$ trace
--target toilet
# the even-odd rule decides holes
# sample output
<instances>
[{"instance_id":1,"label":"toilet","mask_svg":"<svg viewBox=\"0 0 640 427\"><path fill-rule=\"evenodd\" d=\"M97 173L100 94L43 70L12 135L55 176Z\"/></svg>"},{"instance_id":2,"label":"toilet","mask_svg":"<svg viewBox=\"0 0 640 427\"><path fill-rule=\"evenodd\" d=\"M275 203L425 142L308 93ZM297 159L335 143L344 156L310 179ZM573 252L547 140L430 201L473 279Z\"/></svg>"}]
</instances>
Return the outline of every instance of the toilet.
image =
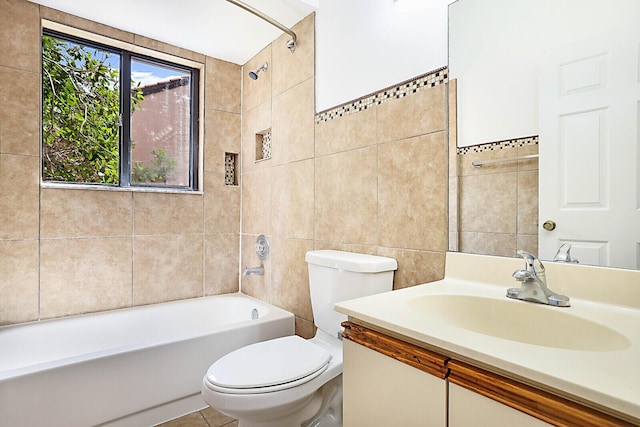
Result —
<instances>
[{"instance_id":1,"label":"toilet","mask_svg":"<svg viewBox=\"0 0 640 427\"><path fill-rule=\"evenodd\" d=\"M261 342L241 348L225 355L211 365L203 380L202 397L210 406L227 415L239 419L239 427L335 427L342 426L342 370L343 366L341 332L341 323L347 317L333 310L333 303L392 290L394 272L397 268L397 261L392 258L332 250L317 250L306 253L305 259L308 265L312 309L317 332L309 341L294 335Z\"/></svg>"}]
</instances>

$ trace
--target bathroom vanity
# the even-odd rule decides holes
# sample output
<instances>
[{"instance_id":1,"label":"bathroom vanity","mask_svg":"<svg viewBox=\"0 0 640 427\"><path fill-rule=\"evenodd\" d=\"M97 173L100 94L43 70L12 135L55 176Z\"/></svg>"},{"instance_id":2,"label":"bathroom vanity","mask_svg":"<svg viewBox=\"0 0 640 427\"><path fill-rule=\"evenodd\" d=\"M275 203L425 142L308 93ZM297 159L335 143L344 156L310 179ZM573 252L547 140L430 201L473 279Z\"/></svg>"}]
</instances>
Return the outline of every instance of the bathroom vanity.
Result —
<instances>
[{"instance_id":1,"label":"bathroom vanity","mask_svg":"<svg viewBox=\"0 0 640 427\"><path fill-rule=\"evenodd\" d=\"M344 425L471 426L640 426L640 272L634 271L545 262L549 286L571 298L571 307L554 307L506 298L506 289L517 285L510 274L522 267L522 260L457 253L448 253L445 278L441 281L337 304L336 310L350 317L344 324Z\"/></svg>"}]
</instances>

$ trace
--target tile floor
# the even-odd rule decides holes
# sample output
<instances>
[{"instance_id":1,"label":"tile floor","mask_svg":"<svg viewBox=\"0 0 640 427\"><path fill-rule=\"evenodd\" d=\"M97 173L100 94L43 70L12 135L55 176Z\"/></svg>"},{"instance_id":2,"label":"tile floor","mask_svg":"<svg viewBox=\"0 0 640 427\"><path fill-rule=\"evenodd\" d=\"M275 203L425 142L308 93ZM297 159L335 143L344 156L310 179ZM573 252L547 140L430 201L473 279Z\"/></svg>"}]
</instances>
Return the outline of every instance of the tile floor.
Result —
<instances>
[{"instance_id":1,"label":"tile floor","mask_svg":"<svg viewBox=\"0 0 640 427\"><path fill-rule=\"evenodd\" d=\"M189 414L168 422L160 424L156 427L238 427L238 421L232 418L226 416L211 408L207 408L200 411Z\"/></svg>"}]
</instances>

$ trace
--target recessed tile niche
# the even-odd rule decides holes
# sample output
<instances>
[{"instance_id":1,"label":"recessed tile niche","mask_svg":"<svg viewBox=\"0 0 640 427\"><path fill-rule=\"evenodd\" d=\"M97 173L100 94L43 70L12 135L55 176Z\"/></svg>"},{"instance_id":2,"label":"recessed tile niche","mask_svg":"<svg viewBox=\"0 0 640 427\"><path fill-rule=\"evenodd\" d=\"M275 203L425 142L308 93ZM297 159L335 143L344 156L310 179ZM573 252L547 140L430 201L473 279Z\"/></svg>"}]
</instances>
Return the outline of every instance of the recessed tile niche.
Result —
<instances>
[{"instance_id":1,"label":"recessed tile niche","mask_svg":"<svg viewBox=\"0 0 640 427\"><path fill-rule=\"evenodd\" d=\"M238 186L238 179L237 175L238 167L237 169L238 161L238 153L225 153L225 185L234 186Z\"/></svg>"},{"instance_id":2,"label":"recessed tile niche","mask_svg":"<svg viewBox=\"0 0 640 427\"><path fill-rule=\"evenodd\" d=\"M256 162L271 159L271 128L263 131L256 134L255 157Z\"/></svg>"}]
</instances>

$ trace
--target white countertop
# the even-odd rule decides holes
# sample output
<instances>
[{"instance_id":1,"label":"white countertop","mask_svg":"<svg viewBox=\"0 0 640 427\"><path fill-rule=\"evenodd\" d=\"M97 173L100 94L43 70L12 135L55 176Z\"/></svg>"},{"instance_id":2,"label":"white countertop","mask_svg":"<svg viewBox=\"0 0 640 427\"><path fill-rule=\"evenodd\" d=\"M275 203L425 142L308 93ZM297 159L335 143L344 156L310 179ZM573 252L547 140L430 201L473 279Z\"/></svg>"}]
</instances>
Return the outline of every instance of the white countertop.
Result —
<instances>
[{"instance_id":1,"label":"white countertop","mask_svg":"<svg viewBox=\"0 0 640 427\"><path fill-rule=\"evenodd\" d=\"M549 289L571 296L571 307L561 308L508 299L505 295L507 287L518 287L510 273L522 266L522 260L449 253L447 257L447 270L444 280L343 302L336 305L336 310L349 316L440 351L448 356L525 381L551 391L621 414L640 424L640 272L634 271L545 263ZM535 345L476 332L415 308L416 297L430 295L463 295L504 300L517 304L534 304L537 310L557 310L613 329L626 338L625 344L612 351L577 350ZM540 328L539 322L533 321L522 330L522 334L527 334L527 328ZM553 325L546 325L549 334L554 334Z\"/></svg>"}]
</instances>

